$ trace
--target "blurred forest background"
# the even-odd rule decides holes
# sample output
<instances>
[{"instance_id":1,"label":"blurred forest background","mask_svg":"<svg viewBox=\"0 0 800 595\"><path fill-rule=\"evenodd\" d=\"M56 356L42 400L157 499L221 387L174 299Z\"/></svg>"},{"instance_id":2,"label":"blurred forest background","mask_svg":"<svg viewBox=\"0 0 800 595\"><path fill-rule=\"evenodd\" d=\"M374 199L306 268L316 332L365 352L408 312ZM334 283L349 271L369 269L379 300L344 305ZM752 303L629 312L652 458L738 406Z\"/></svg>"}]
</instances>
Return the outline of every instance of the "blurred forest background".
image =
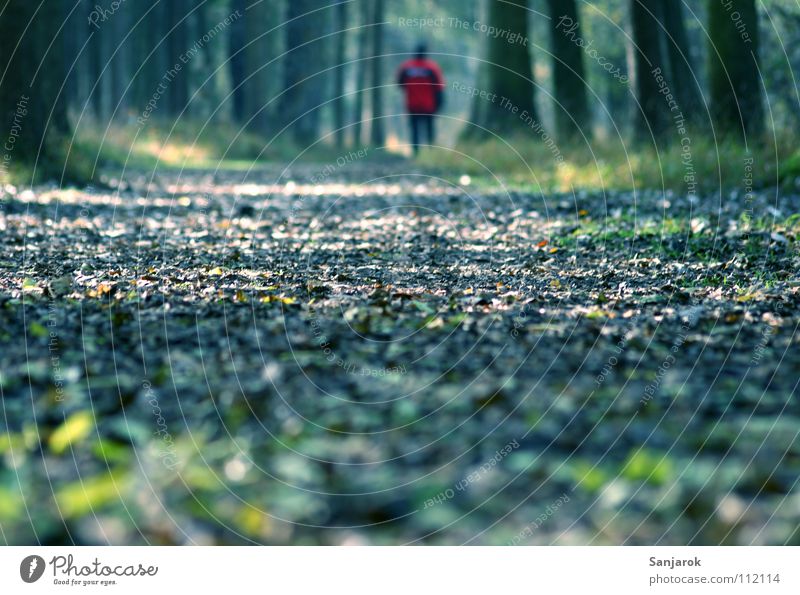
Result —
<instances>
[{"instance_id":1,"label":"blurred forest background","mask_svg":"<svg viewBox=\"0 0 800 595\"><path fill-rule=\"evenodd\" d=\"M674 158L653 165L652 147L681 149L672 113L651 71L659 67L693 134L694 167L713 176L729 162L726 152L767 147L773 159L759 164L758 175L768 184L796 169L794 132L800 123L796 77L800 57L800 9L793 0L688 0L682 3L663 0L531 0L517 3L444 0L353 0L339 3L323 0L251 2L232 0L150 2L50 0L46 3L7 1L0 19L2 54L9 59L0 90L4 130L13 129L21 94L31 95L30 114L5 173L23 170L26 177L35 162L41 173L79 180L97 176L97 165L126 162L130 165L200 165L225 160L259 160L369 145L405 153L407 140L402 95L395 85L396 69L419 41L426 41L449 82L438 142L445 147L472 142L471 155L492 169L525 175L527 167L486 141L486 128L503 134L505 142L518 131L520 154L543 163L541 181L562 188L572 184L629 186L634 181L684 186L685 164ZM541 136L515 121L516 129L503 128L504 110L480 97L473 99L463 86L504 94L534 115L565 156L568 167L556 168ZM431 164L482 169L447 150L428 156Z\"/></svg>"}]
</instances>

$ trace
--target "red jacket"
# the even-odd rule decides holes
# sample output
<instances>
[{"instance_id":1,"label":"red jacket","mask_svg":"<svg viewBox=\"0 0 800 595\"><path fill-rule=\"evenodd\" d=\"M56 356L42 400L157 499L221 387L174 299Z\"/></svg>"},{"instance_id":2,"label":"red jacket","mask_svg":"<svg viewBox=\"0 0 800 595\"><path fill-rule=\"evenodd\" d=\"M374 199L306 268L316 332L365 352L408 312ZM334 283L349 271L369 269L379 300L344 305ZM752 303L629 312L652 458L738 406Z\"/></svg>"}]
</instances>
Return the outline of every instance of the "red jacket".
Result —
<instances>
[{"instance_id":1,"label":"red jacket","mask_svg":"<svg viewBox=\"0 0 800 595\"><path fill-rule=\"evenodd\" d=\"M406 106L409 113L426 114L433 114L438 110L441 100L441 94L444 90L445 84L440 68L433 60L414 58L404 62L399 68L397 82L404 88L406 96Z\"/></svg>"}]
</instances>

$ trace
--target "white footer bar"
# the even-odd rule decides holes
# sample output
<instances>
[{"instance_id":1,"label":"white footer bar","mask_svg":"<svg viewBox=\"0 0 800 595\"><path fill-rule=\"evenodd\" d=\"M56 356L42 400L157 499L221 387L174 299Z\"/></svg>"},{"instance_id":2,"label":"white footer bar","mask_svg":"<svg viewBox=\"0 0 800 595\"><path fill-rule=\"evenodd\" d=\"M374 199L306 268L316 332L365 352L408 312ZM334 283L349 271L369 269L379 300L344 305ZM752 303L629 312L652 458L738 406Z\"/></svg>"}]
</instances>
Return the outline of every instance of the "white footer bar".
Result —
<instances>
[{"instance_id":1,"label":"white footer bar","mask_svg":"<svg viewBox=\"0 0 800 595\"><path fill-rule=\"evenodd\" d=\"M75 593L88 591L119 594L166 593L178 588L188 595L196 588L198 593L323 593L327 595L400 595L516 593L592 593L599 589L617 594L667 593L800 593L800 549L787 547L705 547L701 548L653 547L612 548L608 547L362 547L344 548L281 547L269 548L227 547L0 547L0 593Z\"/></svg>"}]
</instances>

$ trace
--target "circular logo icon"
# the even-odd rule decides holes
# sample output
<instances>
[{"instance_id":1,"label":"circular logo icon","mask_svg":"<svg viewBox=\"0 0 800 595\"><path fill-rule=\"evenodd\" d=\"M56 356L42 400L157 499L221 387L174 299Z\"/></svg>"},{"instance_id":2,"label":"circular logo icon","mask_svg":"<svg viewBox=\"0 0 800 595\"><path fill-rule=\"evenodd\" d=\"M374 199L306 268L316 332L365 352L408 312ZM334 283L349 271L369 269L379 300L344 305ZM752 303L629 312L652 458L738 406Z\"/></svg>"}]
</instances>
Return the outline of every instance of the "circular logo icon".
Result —
<instances>
[{"instance_id":1,"label":"circular logo icon","mask_svg":"<svg viewBox=\"0 0 800 595\"><path fill-rule=\"evenodd\" d=\"M45 562L43 558L37 555L31 555L24 558L20 565L20 575L23 581L27 583L33 583L41 578L45 570Z\"/></svg>"}]
</instances>

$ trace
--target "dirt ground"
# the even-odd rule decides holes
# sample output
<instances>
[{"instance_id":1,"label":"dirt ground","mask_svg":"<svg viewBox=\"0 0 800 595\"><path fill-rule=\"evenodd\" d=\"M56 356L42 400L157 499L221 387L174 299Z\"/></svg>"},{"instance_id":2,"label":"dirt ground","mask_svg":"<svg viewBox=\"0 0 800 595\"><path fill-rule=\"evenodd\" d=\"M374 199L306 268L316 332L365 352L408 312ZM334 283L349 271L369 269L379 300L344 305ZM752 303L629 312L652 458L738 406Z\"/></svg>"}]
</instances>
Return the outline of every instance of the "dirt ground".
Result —
<instances>
[{"instance_id":1,"label":"dirt ground","mask_svg":"<svg viewBox=\"0 0 800 595\"><path fill-rule=\"evenodd\" d=\"M736 192L690 199L654 190L623 193L583 192L544 196L396 162L370 161L262 168L248 172L132 172L117 190L6 189L0 212L0 541L5 543L436 544L800 544L800 408L796 388L800 378L797 196L764 188L746 201Z\"/></svg>"}]
</instances>

